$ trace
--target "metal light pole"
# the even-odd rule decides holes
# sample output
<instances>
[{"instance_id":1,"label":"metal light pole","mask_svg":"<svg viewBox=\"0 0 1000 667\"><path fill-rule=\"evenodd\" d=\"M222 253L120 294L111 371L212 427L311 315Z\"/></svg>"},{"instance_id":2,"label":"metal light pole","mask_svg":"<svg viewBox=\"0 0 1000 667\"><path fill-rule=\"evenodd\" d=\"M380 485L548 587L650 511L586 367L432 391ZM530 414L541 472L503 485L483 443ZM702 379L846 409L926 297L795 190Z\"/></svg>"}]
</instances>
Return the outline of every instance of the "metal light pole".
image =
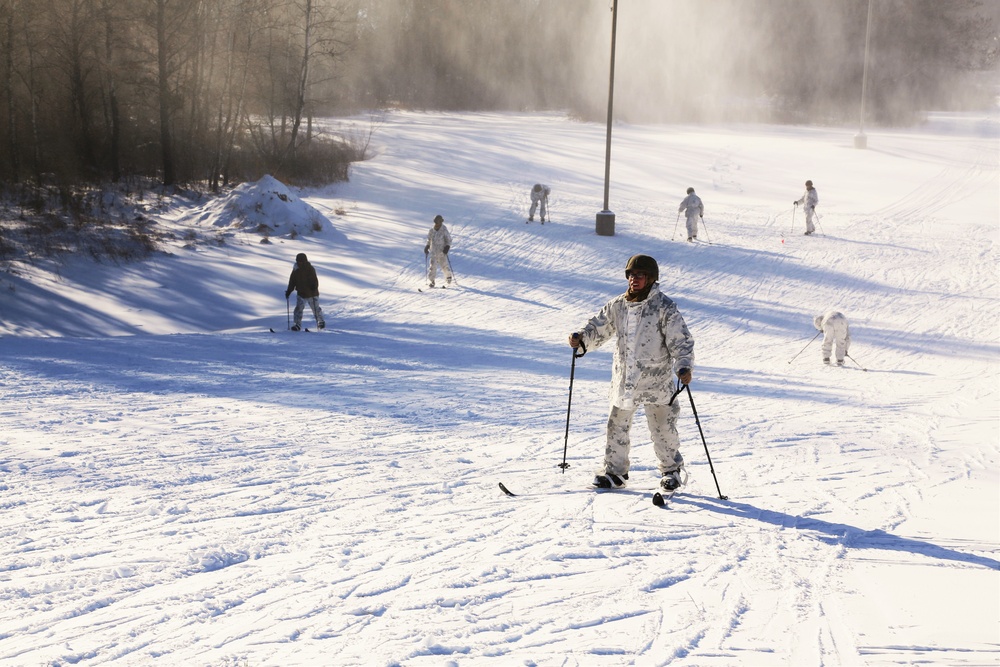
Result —
<instances>
[{"instance_id":1,"label":"metal light pole","mask_svg":"<svg viewBox=\"0 0 1000 667\"><path fill-rule=\"evenodd\" d=\"M611 236L615 235L615 214L609 210L610 165L613 105L615 63L616 28L617 20L617 0L613 0L612 12L613 14L611 40L610 73L607 120L605 170L604 191L603 210L596 214L596 231L597 235Z\"/></svg>"},{"instance_id":2,"label":"metal light pole","mask_svg":"<svg viewBox=\"0 0 1000 667\"><path fill-rule=\"evenodd\" d=\"M868 7L863 72L863 81L861 98L860 117L859 132L854 139L854 147L863 149L867 147L867 138L864 132L865 108L866 95L868 72L870 38L872 18L872 10L873 0L869 0Z\"/></svg>"}]
</instances>

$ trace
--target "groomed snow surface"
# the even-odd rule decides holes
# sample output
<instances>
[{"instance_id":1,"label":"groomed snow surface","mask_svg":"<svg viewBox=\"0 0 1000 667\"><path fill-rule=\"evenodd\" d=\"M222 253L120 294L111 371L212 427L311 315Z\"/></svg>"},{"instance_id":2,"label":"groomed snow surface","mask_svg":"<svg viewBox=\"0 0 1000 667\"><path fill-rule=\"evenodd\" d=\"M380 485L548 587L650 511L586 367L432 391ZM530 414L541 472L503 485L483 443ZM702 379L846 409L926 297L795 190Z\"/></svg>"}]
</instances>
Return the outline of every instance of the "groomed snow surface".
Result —
<instances>
[{"instance_id":1,"label":"groomed snow surface","mask_svg":"<svg viewBox=\"0 0 1000 667\"><path fill-rule=\"evenodd\" d=\"M617 215L615 236L595 235L595 214L602 208L605 128L553 114L397 114L378 124L372 160L353 166L351 182L286 195L290 214L263 245L254 220L238 225L261 192L245 188L246 205L169 206L158 219L180 239L224 233L225 244L178 242L148 261L129 265L40 262L0 279L0 659L2 665L996 665L1000 659L1000 299L998 276L1000 118L936 114L920 129L870 132L867 151L855 149L850 129L764 126L615 126L609 206ZM697 342L692 393L724 500L719 496L687 398L679 426L691 480L663 509L650 503L658 477L644 418L635 422L630 487L610 493L587 488L603 456L611 344L576 362L568 440L565 436L571 356L565 338L625 287L624 262L641 251L660 261L662 290L676 300ZM283 290L298 252L306 252L318 271L328 332L288 333ZM457 286L422 292L426 233L439 212L451 230ZM846 367L823 366L811 320L831 307L848 315L853 341ZM690 245L675 212L689 185L705 200L706 226ZM792 208L808 177L820 192L819 232L806 238L802 213ZM530 186L537 181L552 187L550 222L525 224ZM337 121L364 132L369 119ZM499 482L525 497L504 497Z\"/></svg>"}]
</instances>

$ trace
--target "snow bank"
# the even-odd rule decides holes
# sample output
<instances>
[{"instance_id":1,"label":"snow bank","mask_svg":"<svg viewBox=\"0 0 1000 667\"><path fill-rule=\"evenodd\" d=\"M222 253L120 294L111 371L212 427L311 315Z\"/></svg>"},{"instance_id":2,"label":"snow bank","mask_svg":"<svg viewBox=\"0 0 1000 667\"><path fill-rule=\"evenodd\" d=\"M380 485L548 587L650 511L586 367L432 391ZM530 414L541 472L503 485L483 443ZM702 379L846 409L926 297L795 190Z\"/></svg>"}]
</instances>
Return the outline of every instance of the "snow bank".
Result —
<instances>
[{"instance_id":1,"label":"snow bank","mask_svg":"<svg viewBox=\"0 0 1000 667\"><path fill-rule=\"evenodd\" d=\"M186 219L213 226L256 231L266 237L274 235L295 236L318 233L335 229L331 221L315 208L301 199L285 185L270 175L266 175L256 182L242 184L234 189L230 193L191 212Z\"/></svg>"}]
</instances>

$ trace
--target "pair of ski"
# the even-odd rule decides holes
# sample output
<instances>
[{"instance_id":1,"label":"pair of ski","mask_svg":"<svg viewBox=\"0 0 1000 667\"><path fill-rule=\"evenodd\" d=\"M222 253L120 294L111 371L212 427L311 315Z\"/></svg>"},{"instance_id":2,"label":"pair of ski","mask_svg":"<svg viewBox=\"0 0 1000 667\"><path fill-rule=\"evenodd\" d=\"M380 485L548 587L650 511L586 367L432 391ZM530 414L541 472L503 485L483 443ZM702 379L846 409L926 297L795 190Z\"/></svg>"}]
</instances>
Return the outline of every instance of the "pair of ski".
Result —
<instances>
[{"instance_id":1,"label":"pair of ski","mask_svg":"<svg viewBox=\"0 0 1000 667\"><path fill-rule=\"evenodd\" d=\"M652 497L652 502L654 506L662 507L676 494L677 490L670 491L656 491ZM540 494L517 494L509 490L503 482L499 482L499 488L504 494L510 497L518 497L534 495L542 495ZM607 491L612 492L616 489L606 489L595 486L591 487L596 491Z\"/></svg>"},{"instance_id":2,"label":"pair of ski","mask_svg":"<svg viewBox=\"0 0 1000 667\"><path fill-rule=\"evenodd\" d=\"M314 331L308 328L304 328L300 331L305 332L312 333ZM277 333L279 332L275 331L272 327L268 330L272 333ZM296 333L296 332L290 329L286 330L290 332ZM321 331L318 328L317 331Z\"/></svg>"}]
</instances>

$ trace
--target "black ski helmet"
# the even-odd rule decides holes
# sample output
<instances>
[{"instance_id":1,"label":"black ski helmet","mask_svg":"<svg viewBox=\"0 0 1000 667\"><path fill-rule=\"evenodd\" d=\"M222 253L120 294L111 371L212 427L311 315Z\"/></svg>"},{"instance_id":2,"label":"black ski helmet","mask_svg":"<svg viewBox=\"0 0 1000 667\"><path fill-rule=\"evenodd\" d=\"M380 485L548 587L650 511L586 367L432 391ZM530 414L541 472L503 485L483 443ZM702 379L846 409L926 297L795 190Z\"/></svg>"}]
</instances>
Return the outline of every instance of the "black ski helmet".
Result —
<instances>
[{"instance_id":1,"label":"black ski helmet","mask_svg":"<svg viewBox=\"0 0 1000 667\"><path fill-rule=\"evenodd\" d=\"M444 219L441 215L436 215L434 219L434 223L443 223Z\"/></svg>"},{"instance_id":2,"label":"black ski helmet","mask_svg":"<svg viewBox=\"0 0 1000 667\"><path fill-rule=\"evenodd\" d=\"M807 180L805 183L806 186L811 187L813 186L813 182L811 180Z\"/></svg>"},{"instance_id":3,"label":"black ski helmet","mask_svg":"<svg viewBox=\"0 0 1000 667\"><path fill-rule=\"evenodd\" d=\"M686 194L693 194L695 191L693 187L688 187L686 192L688 193Z\"/></svg>"},{"instance_id":4,"label":"black ski helmet","mask_svg":"<svg viewBox=\"0 0 1000 667\"><path fill-rule=\"evenodd\" d=\"M300 264L304 264L308 263L307 257L305 253L298 253L296 256L296 263Z\"/></svg>"},{"instance_id":5,"label":"black ski helmet","mask_svg":"<svg viewBox=\"0 0 1000 667\"><path fill-rule=\"evenodd\" d=\"M634 270L644 272L648 275L650 284L658 280L658 266L655 259L647 255L638 254L632 256L628 261L624 271L627 279L629 276L630 272Z\"/></svg>"}]
</instances>

